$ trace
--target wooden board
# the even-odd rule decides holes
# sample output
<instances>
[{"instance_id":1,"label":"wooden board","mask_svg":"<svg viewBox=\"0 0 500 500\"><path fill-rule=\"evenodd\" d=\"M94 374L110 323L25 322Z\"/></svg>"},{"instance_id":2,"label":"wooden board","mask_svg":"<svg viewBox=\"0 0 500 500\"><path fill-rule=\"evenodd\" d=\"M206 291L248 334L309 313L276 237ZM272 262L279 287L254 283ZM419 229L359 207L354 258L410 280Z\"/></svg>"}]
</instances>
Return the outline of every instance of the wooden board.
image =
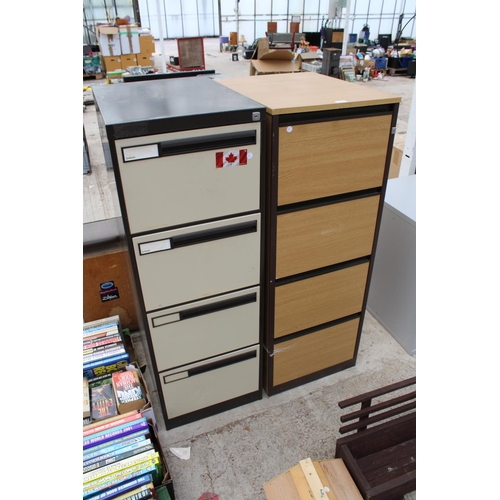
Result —
<instances>
[{"instance_id":1,"label":"wooden board","mask_svg":"<svg viewBox=\"0 0 500 500\"><path fill-rule=\"evenodd\" d=\"M362 308L368 273L368 263L359 265L283 285L276 287L274 339L360 312Z\"/></svg>"},{"instance_id":2,"label":"wooden board","mask_svg":"<svg viewBox=\"0 0 500 500\"><path fill-rule=\"evenodd\" d=\"M188 37L186 38L181 38L177 39L179 63L181 69L190 68L205 69L203 37Z\"/></svg>"},{"instance_id":3,"label":"wooden board","mask_svg":"<svg viewBox=\"0 0 500 500\"><path fill-rule=\"evenodd\" d=\"M286 341L274 345L274 370L273 385L276 386L334 366L345 361L353 359L359 323L359 318Z\"/></svg>"},{"instance_id":4,"label":"wooden board","mask_svg":"<svg viewBox=\"0 0 500 500\"><path fill-rule=\"evenodd\" d=\"M110 250L91 255L84 255L83 264L83 316L84 322L88 322L117 315L120 317L121 327L133 330L138 329L138 320L136 306L136 290L130 275L129 264L129 255L127 250ZM118 298L104 301L101 300L101 289L100 285L107 282L113 282L117 292Z\"/></svg>"},{"instance_id":5,"label":"wooden board","mask_svg":"<svg viewBox=\"0 0 500 500\"><path fill-rule=\"evenodd\" d=\"M268 500L363 500L342 459L335 459L314 461L309 459L302 460L299 464L262 485ZM320 494L323 489L323 496Z\"/></svg>"},{"instance_id":6,"label":"wooden board","mask_svg":"<svg viewBox=\"0 0 500 500\"><path fill-rule=\"evenodd\" d=\"M307 72L292 73L271 75L262 75L262 78L243 77L214 79L220 83L266 106L267 112L273 115L278 115L290 113L349 108L355 107L397 103L401 102L401 97L364 86L358 85L317 73Z\"/></svg>"},{"instance_id":7,"label":"wooden board","mask_svg":"<svg viewBox=\"0 0 500 500\"><path fill-rule=\"evenodd\" d=\"M382 186L391 124L391 115L377 116L281 127L279 133L278 200L278 206Z\"/></svg>"},{"instance_id":8,"label":"wooden board","mask_svg":"<svg viewBox=\"0 0 500 500\"><path fill-rule=\"evenodd\" d=\"M379 200L380 196L376 195L365 198L277 215L276 278L281 278L369 255L372 251Z\"/></svg>"}]
</instances>

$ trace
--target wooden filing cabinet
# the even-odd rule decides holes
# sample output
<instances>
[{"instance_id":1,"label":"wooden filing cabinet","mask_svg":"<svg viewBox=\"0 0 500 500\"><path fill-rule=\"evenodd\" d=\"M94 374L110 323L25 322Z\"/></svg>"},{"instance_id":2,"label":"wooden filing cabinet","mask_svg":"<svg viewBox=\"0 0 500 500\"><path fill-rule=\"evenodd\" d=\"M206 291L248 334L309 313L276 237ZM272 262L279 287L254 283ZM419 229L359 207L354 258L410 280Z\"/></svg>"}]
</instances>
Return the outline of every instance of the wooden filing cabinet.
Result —
<instances>
[{"instance_id":1,"label":"wooden filing cabinet","mask_svg":"<svg viewBox=\"0 0 500 500\"><path fill-rule=\"evenodd\" d=\"M265 210L266 216L265 272L264 367L263 386L269 396L355 365L363 321L390 163L400 97L311 72L222 79L218 82L264 105L267 113Z\"/></svg>"}]
</instances>

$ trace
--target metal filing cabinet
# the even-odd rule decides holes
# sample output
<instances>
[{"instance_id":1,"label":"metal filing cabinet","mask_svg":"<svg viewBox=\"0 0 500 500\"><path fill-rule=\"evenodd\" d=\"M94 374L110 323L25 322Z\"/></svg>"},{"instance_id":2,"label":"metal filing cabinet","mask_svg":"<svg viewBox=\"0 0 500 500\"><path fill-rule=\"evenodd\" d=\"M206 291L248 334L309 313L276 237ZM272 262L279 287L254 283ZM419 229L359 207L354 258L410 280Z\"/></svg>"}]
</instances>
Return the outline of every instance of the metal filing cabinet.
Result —
<instances>
[{"instance_id":1,"label":"metal filing cabinet","mask_svg":"<svg viewBox=\"0 0 500 500\"><path fill-rule=\"evenodd\" d=\"M221 79L219 83L265 105L267 110L267 154L269 159L266 182L266 225L265 277L264 388L269 396L355 365L366 306L367 294L379 230L400 97L359 86L312 72L294 74L268 75L264 77Z\"/></svg>"},{"instance_id":2,"label":"metal filing cabinet","mask_svg":"<svg viewBox=\"0 0 500 500\"><path fill-rule=\"evenodd\" d=\"M193 421L261 398L263 302L261 289L263 276L263 206L265 107L206 77L138 82L128 84L94 87L94 95L105 155L113 167L139 299L147 342L167 429Z\"/></svg>"}]
</instances>

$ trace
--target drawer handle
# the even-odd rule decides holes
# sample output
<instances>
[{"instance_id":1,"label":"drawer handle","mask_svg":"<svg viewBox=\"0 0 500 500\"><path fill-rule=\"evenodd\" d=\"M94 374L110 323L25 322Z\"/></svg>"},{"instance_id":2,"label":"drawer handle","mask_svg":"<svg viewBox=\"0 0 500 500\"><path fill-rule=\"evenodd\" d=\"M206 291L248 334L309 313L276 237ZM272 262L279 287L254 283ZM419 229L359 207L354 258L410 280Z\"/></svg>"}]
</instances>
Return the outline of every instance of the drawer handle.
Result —
<instances>
[{"instance_id":1,"label":"drawer handle","mask_svg":"<svg viewBox=\"0 0 500 500\"><path fill-rule=\"evenodd\" d=\"M205 243L221 239L257 232L257 221L246 222L218 228L199 231L166 239L145 243L139 244L139 251L140 255L145 255L170 250L187 246Z\"/></svg>"},{"instance_id":2,"label":"drawer handle","mask_svg":"<svg viewBox=\"0 0 500 500\"><path fill-rule=\"evenodd\" d=\"M169 156L229 148L256 144L257 140L257 135L256 130L249 130L247 131L237 132L182 139L161 142L159 145L160 153L160 157Z\"/></svg>"},{"instance_id":3,"label":"drawer handle","mask_svg":"<svg viewBox=\"0 0 500 500\"><path fill-rule=\"evenodd\" d=\"M257 298L257 294L255 293L250 294L239 297L223 300L219 302L192 308L181 312L180 317L181 320L188 319L232 308L237 307L251 303L256 302Z\"/></svg>"},{"instance_id":4,"label":"drawer handle","mask_svg":"<svg viewBox=\"0 0 500 500\"><path fill-rule=\"evenodd\" d=\"M194 368L188 370L188 376L193 376L198 375L234 364L255 358L257 357L257 350L253 350L246 353L241 354L237 355L221 360L210 363Z\"/></svg>"},{"instance_id":5,"label":"drawer handle","mask_svg":"<svg viewBox=\"0 0 500 500\"><path fill-rule=\"evenodd\" d=\"M156 317L152 319L153 328L162 326L183 320L189 319L200 316L209 314L255 302L257 301L257 293L252 293L242 296L224 300L209 304L191 308L175 313Z\"/></svg>"}]
</instances>

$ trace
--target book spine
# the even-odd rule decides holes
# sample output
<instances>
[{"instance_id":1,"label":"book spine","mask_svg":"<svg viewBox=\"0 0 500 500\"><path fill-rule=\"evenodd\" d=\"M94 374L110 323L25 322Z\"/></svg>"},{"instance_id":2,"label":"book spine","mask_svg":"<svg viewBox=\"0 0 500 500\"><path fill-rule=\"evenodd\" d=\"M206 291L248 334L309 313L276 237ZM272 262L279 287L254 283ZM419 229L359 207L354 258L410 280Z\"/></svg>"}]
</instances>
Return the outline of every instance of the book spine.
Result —
<instances>
[{"instance_id":1,"label":"book spine","mask_svg":"<svg viewBox=\"0 0 500 500\"><path fill-rule=\"evenodd\" d=\"M91 354L83 355L83 364L87 364L94 361L103 360L103 359L116 356L126 352L124 345L117 345L117 346L94 353L96 354Z\"/></svg>"},{"instance_id":2,"label":"book spine","mask_svg":"<svg viewBox=\"0 0 500 500\"><path fill-rule=\"evenodd\" d=\"M104 339L108 337L120 335L121 337L121 334L118 328L113 328L115 329L96 331L87 333L82 336L82 342L93 340L94 341L98 339Z\"/></svg>"},{"instance_id":3,"label":"book spine","mask_svg":"<svg viewBox=\"0 0 500 500\"><path fill-rule=\"evenodd\" d=\"M145 474L132 479L128 481L123 482L116 486L101 492L93 496L87 498L87 500L107 500L121 494L135 489L138 487L147 485L152 482L152 478L151 474Z\"/></svg>"},{"instance_id":4,"label":"book spine","mask_svg":"<svg viewBox=\"0 0 500 500\"><path fill-rule=\"evenodd\" d=\"M149 489L143 489L143 490L135 492L133 494L122 497L120 497L115 500L148 500L154 498L153 495L152 491Z\"/></svg>"},{"instance_id":5,"label":"book spine","mask_svg":"<svg viewBox=\"0 0 500 500\"><path fill-rule=\"evenodd\" d=\"M88 471L83 473L83 478L84 484L92 482L104 477L124 470L135 466L149 460L159 459L159 453L153 449L148 450L140 453L107 465L95 470Z\"/></svg>"},{"instance_id":6,"label":"book spine","mask_svg":"<svg viewBox=\"0 0 500 500\"><path fill-rule=\"evenodd\" d=\"M146 440L132 444L129 446L125 446L121 449L119 449L94 457L83 462L83 472L88 472L123 459L155 448L149 439Z\"/></svg>"},{"instance_id":7,"label":"book spine","mask_svg":"<svg viewBox=\"0 0 500 500\"><path fill-rule=\"evenodd\" d=\"M84 347L82 352L84 356L87 356L91 354L96 354L101 352L119 347L123 347L124 343L120 340L113 339L113 342L106 343L101 345L91 347L87 346L82 346Z\"/></svg>"},{"instance_id":8,"label":"book spine","mask_svg":"<svg viewBox=\"0 0 500 500\"><path fill-rule=\"evenodd\" d=\"M93 349L114 343L119 342L123 342L123 339L118 335L114 336L106 337L101 340L100 339L94 340L84 341L82 345L84 351L89 349Z\"/></svg>"},{"instance_id":9,"label":"book spine","mask_svg":"<svg viewBox=\"0 0 500 500\"><path fill-rule=\"evenodd\" d=\"M98 332L105 332L111 330L120 328L118 322L114 321L113 322L107 323L100 325L96 325L92 327L83 327L82 332L83 330L83 335L84 337L92 334Z\"/></svg>"},{"instance_id":10,"label":"book spine","mask_svg":"<svg viewBox=\"0 0 500 500\"><path fill-rule=\"evenodd\" d=\"M127 446L136 443L142 442L148 439L148 435L142 431L141 432L129 435L123 438L114 439L114 440L95 446L83 451L83 456L84 460L88 460L110 452L119 450L123 446Z\"/></svg>"},{"instance_id":11,"label":"book spine","mask_svg":"<svg viewBox=\"0 0 500 500\"><path fill-rule=\"evenodd\" d=\"M103 361L105 361L105 364L108 365L120 362L121 361L129 361L129 357L128 353L125 353L120 355L111 357L108 359L87 363L83 365L83 369L84 371L91 370L98 367L103 366Z\"/></svg>"},{"instance_id":12,"label":"book spine","mask_svg":"<svg viewBox=\"0 0 500 500\"><path fill-rule=\"evenodd\" d=\"M106 476L90 483L85 483L83 491L83 495L86 496L104 489L115 486L121 482L125 481L146 473L150 473L152 474L157 472L157 464L160 460L152 460L150 461L144 462L128 469L124 470L123 473L117 473L110 476Z\"/></svg>"},{"instance_id":13,"label":"book spine","mask_svg":"<svg viewBox=\"0 0 500 500\"><path fill-rule=\"evenodd\" d=\"M151 481L149 484L138 487L121 494L112 500L131 500L133 497L133 495L141 494L141 495L145 494L142 492L150 492L152 496L151 498L157 499L154 485ZM138 498L141 499L141 497Z\"/></svg>"},{"instance_id":14,"label":"book spine","mask_svg":"<svg viewBox=\"0 0 500 500\"><path fill-rule=\"evenodd\" d=\"M115 420L111 422L104 423L91 429L85 430L83 432L83 437L86 437L121 425L143 418L141 414L138 411L137 413L120 418Z\"/></svg>"},{"instance_id":15,"label":"book spine","mask_svg":"<svg viewBox=\"0 0 500 500\"><path fill-rule=\"evenodd\" d=\"M136 423L126 424L117 428L102 432L87 438L83 442L83 448L84 450L93 446L99 444L110 441L116 438L126 436L133 433L140 431L148 431L148 423L144 417L144 420Z\"/></svg>"}]
</instances>

